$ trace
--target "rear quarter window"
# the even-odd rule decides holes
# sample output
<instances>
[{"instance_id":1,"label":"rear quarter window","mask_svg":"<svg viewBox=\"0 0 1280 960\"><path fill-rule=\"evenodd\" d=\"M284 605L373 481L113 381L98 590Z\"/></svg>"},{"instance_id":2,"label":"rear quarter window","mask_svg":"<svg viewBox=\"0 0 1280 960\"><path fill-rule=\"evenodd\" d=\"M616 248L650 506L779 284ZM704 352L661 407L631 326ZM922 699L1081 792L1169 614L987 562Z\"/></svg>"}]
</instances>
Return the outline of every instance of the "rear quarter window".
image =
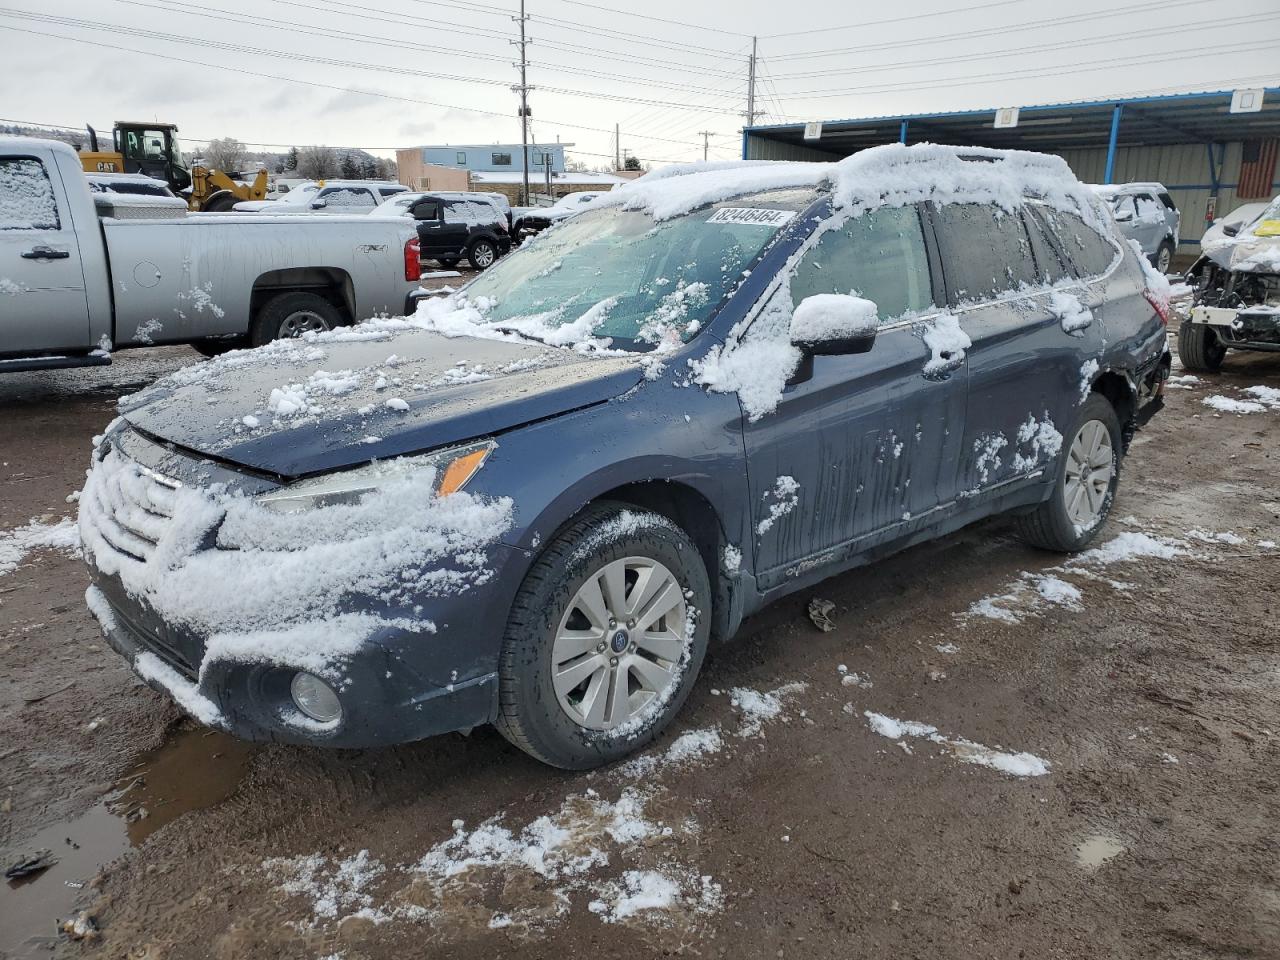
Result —
<instances>
[{"instance_id":1,"label":"rear quarter window","mask_svg":"<svg viewBox=\"0 0 1280 960\"><path fill-rule=\"evenodd\" d=\"M0 230L59 230L60 226L56 200L50 180L42 162L34 158L11 157L0 159Z\"/></svg>"},{"instance_id":2,"label":"rear quarter window","mask_svg":"<svg viewBox=\"0 0 1280 960\"><path fill-rule=\"evenodd\" d=\"M1087 224L1076 214L1046 207L1041 212L1047 226L1058 239L1059 245L1073 261L1081 276L1096 276L1105 273L1118 256L1116 245Z\"/></svg>"},{"instance_id":3,"label":"rear quarter window","mask_svg":"<svg viewBox=\"0 0 1280 960\"><path fill-rule=\"evenodd\" d=\"M1038 281L1036 263L1030 239L1020 213L1009 213L993 205L981 204L948 204L934 209L934 218L939 237L950 299L955 303L991 298L1026 285L1036 285Z\"/></svg>"}]
</instances>

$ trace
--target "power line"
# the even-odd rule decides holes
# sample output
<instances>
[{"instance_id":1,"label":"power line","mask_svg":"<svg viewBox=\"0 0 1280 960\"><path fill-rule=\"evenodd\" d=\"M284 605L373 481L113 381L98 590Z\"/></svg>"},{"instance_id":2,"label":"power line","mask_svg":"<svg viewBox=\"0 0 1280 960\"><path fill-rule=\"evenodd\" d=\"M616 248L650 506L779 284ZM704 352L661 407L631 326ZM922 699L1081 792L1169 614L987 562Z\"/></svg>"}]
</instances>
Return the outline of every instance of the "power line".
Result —
<instances>
[{"instance_id":1,"label":"power line","mask_svg":"<svg viewBox=\"0 0 1280 960\"><path fill-rule=\"evenodd\" d=\"M243 75L341 92L441 108L480 115L509 118L508 113L428 100L383 92L306 80L222 64L212 63L79 37L73 37L0 23L0 29L27 34L41 36L110 49L191 65L238 73ZM548 118L547 124L561 127L609 134L608 129ZM658 142L675 143L685 146L697 146L693 142L654 136L646 136L639 138Z\"/></svg>"},{"instance_id":2,"label":"power line","mask_svg":"<svg viewBox=\"0 0 1280 960\"><path fill-rule=\"evenodd\" d=\"M612 8L582 0L560 0L562 2L576 6L592 9L608 13L612 15L623 15L655 22L701 30L739 37L748 36L735 31L677 20L636 13L629 10Z\"/></svg>"},{"instance_id":3,"label":"power line","mask_svg":"<svg viewBox=\"0 0 1280 960\"><path fill-rule=\"evenodd\" d=\"M1001 25L1000 36L1053 26L1059 26L1086 21L1092 23L1097 20L1133 13L1152 11L1165 12L1172 8L1201 5L1202 0L1150 0L1126 7L1115 7L1107 10L1027 21L1019 24ZM779 55L770 58L776 62L816 58L919 46L940 42L949 43L958 40L976 38L991 38L992 31L988 28L979 28L970 30L901 40L879 42L848 47Z\"/></svg>"},{"instance_id":4,"label":"power line","mask_svg":"<svg viewBox=\"0 0 1280 960\"><path fill-rule=\"evenodd\" d=\"M123 26L88 20L0 8L0 16L125 35L191 46L284 59L319 65L445 80L466 84L508 86L507 82L499 79L437 72L332 58L195 37L183 36L137 27ZM674 101L596 92L569 87L543 85L542 89L549 92L616 102L630 102L705 112L725 112L718 107L680 104Z\"/></svg>"},{"instance_id":5,"label":"power line","mask_svg":"<svg viewBox=\"0 0 1280 960\"><path fill-rule=\"evenodd\" d=\"M924 19L936 19L941 16L958 13L967 13L1026 2L1026 0L991 0L987 2L969 6L889 18L835 26L830 26L766 35L762 35L766 39L774 39L820 33L826 34L851 29L863 29L876 26L909 22Z\"/></svg>"}]
</instances>

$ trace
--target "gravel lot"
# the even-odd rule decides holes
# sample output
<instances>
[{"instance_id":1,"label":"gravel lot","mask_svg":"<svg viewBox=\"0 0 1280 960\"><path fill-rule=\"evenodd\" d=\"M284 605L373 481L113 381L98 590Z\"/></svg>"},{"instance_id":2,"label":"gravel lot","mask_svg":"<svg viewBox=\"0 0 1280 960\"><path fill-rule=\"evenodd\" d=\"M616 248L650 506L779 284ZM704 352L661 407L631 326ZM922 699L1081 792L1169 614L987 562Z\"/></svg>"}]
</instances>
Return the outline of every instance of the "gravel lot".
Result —
<instances>
[{"instance_id":1,"label":"gravel lot","mask_svg":"<svg viewBox=\"0 0 1280 960\"><path fill-rule=\"evenodd\" d=\"M1131 447L1115 511L1101 540L1140 546L1147 556L1070 561L1021 546L1002 521L984 523L772 606L713 654L676 728L638 762L582 776L544 769L487 729L384 751L335 752L244 745L193 727L107 650L82 602L87 576L71 549L34 546L6 573L3 559L18 535L37 542L74 510L92 437L111 419L115 397L198 357L184 348L131 351L104 369L9 375L0 380L0 837L7 862L20 851L47 846L61 862L29 882L0 889L0 957L63 954L140 958L647 957L679 953L736 957L1177 957L1280 957L1280 632L1276 626L1280 572L1280 408L1235 416L1202 403L1214 394L1242 400L1249 385L1280 386L1280 357L1232 355L1224 373L1170 389L1168 406ZM1044 776L1016 777L987 765L983 746L1048 761ZM55 919L86 908L101 930L78 943L54 936ZM811 597L833 601L836 630L821 633L805 614ZM867 712L937 727L893 731Z\"/></svg>"}]
</instances>

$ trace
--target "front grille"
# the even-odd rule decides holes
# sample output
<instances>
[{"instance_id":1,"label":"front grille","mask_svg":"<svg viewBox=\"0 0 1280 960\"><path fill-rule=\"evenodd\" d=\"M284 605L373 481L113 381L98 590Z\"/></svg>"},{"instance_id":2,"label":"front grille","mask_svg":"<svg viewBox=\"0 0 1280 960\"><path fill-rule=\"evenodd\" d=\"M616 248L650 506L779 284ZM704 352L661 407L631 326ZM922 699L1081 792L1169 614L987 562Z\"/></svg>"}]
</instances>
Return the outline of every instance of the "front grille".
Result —
<instances>
[{"instance_id":1,"label":"front grille","mask_svg":"<svg viewBox=\"0 0 1280 960\"><path fill-rule=\"evenodd\" d=\"M131 618L129 614L113 604L112 611L117 620L128 632L139 647L153 653L187 679L193 682L197 680L197 671L187 657L176 647L154 632L149 632Z\"/></svg>"},{"instance_id":2,"label":"front grille","mask_svg":"<svg viewBox=\"0 0 1280 960\"><path fill-rule=\"evenodd\" d=\"M132 462L128 462L123 468L114 472L101 483L91 485L96 498L94 514L99 534L117 551L143 562L149 560L172 521L174 496L181 483Z\"/></svg>"}]
</instances>

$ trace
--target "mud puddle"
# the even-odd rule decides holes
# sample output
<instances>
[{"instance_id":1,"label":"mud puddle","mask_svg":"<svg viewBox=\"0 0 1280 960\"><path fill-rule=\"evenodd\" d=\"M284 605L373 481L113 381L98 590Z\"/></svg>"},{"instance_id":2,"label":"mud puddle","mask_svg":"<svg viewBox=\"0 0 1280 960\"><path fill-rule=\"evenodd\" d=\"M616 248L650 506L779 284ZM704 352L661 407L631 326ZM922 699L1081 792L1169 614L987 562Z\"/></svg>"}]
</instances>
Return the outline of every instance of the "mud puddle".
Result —
<instances>
[{"instance_id":1,"label":"mud puddle","mask_svg":"<svg viewBox=\"0 0 1280 960\"><path fill-rule=\"evenodd\" d=\"M0 956L19 958L47 956L49 947L59 939L55 928L60 919L72 915L99 868L144 842L150 834L188 812L214 805L230 796L242 781L255 747L217 732L188 728L178 731L159 747L140 756L102 801L78 818L53 824L5 852L6 863L20 852L48 849L58 862L42 872L26 878L5 882L0 892Z\"/></svg>"},{"instance_id":2,"label":"mud puddle","mask_svg":"<svg viewBox=\"0 0 1280 960\"><path fill-rule=\"evenodd\" d=\"M1105 834L1093 834L1078 842L1074 849L1076 863L1081 869L1091 873L1096 871L1126 851L1126 845L1113 836Z\"/></svg>"}]
</instances>

